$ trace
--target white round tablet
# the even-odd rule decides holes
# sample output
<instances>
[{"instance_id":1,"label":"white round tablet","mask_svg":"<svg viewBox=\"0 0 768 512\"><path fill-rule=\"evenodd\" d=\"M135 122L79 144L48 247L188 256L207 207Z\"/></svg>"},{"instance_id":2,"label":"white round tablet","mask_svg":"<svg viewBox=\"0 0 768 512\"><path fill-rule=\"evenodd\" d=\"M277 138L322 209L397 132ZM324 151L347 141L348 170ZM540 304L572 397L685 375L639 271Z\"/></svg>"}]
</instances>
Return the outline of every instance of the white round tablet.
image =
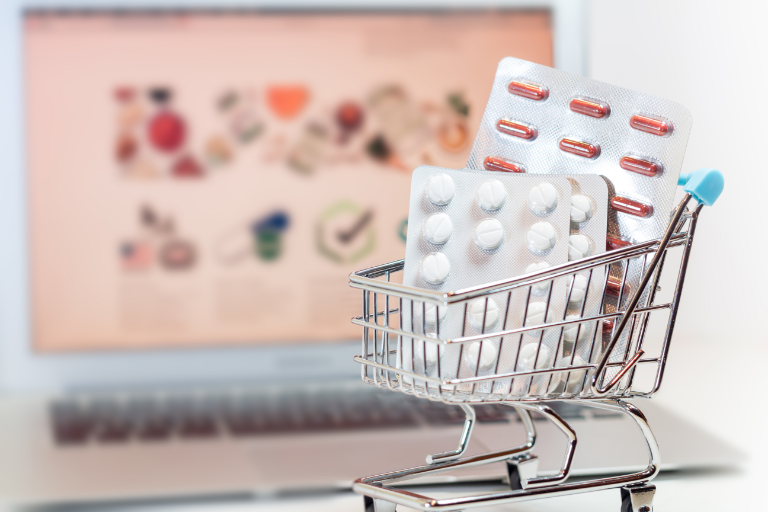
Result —
<instances>
[{"instance_id":1,"label":"white round tablet","mask_svg":"<svg viewBox=\"0 0 768 512\"><path fill-rule=\"evenodd\" d=\"M465 357L470 367L473 369L477 366L479 356L479 365L480 369L488 369L492 367L497 355L497 347L490 341L486 340L482 342L482 353L480 350L481 341L471 343L465 353Z\"/></svg>"},{"instance_id":2,"label":"white round tablet","mask_svg":"<svg viewBox=\"0 0 768 512\"><path fill-rule=\"evenodd\" d=\"M548 213L555 209L558 203L558 196L557 191L551 183L547 182L542 182L531 189L528 196L528 204L531 211L538 215L543 215Z\"/></svg>"},{"instance_id":3,"label":"white round tablet","mask_svg":"<svg viewBox=\"0 0 768 512\"><path fill-rule=\"evenodd\" d=\"M573 280L568 280L566 293L570 292L569 305L572 306L577 306L582 302L585 296L587 287L587 278L582 275L577 274Z\"/></svg>"},{"instance_id":4,"label":"white round tablet","mask_svg":"<svg viewBox=\"0 0 768 512\"><path fill-rule=\"evenodd\" d=\"M529 371L534 369L544 369L549 365L550 355L550 350L542 344L540 348L538 343L528 343L521 348L518 358L520 368L525 371Z\"/></svg>"},{"instance_id":5,"label":"white round tablet","mask_svg":"<svg viewBox=\"0 0 768 512\"><path fill-rule=\"evenodd\" d=\"M569 261L580 259L590 255L591 251L591 244L589 239L584 235L579 234L569 235Z\"/></svg>"},{"instance_id":6,"label":"white round tablet","mask_svg":"<svg viewBox=\"0 0 768 512\"><path fill-rule=\"evenodd\" d=\"M590 198L584 195L578 194L571 197L571 222L577 224L588 221L593 216L594 212L593 204Z\"/></svg>"},{"instance_id":7,"label":"white round tablet","mask_svg":"<svg viewBox=\"0 0 768 512\"><path fill-rule=\"evenodd\" d=\"M435 285L443 283L447 278L450 272L450 261L444 254L436 252L429 254L422 259L420 267L420 272L422 277L427 283Z\"/></svg>"},{"instance_id":8,"label":"white round tablet","mask_svg":"<svg viewBox=\"0 0 768 512\"><path fill-rule=\"evenodd\" d=\"M443 306L439 307L434 304L428 303L414 302L413 307L414 316L420 323L423 316L427 324L434 325L439 316L439 321L443 321L447 314L448 306Z\"/></svg>"},{"instance_id":9,"label":"white round tablet","mask_svg":"<svg viewBox=\"0 0 768 512\"><path fill-rule=\"evenodd\" d=\"M470 323L475 330L486 332L496 324L499 316L499 309L497 304L494 300L489 298L487 301L487 312L485 311L486 299L480 298L472 302L470 308ZM483 323L483 318L485 315L485 322Z\"/></svg>"},{"instance_id":10,"label":"white round tablet","mask_svg":"<svg viewBox=\"0 0 768 512\"><path fill-rule=\"evenodd\" d=\"M448 241L453 231L453 224L450 217L444 213L435 213L426 219L423 231L425 238L432 244L438 245L443 244Z\"/></svg>"},{"instance_id":11,"label":"white round tablet","mask_svg":"<svg viewBox=\"0 0 768 512\"><path fill-rule=\"evenodd\" d=\"M579 391L582 383L586 374L586 370L573 370L573 371L554 374L549 387L549 392L554 392L559 385L567 379L566 392L571 394ZM565 356L559 359L556 365L557 368L563 368L575 366L583 366L587 364L585 360L576 354L571 361L571 356Z\"/></svg>"},{"instance_id":12,"label":"white round tablet","mask_svg":"<svg viewBox=\"0 0 768 512\"><path fill-rule=\"evenodd\" d=\"M503 225L496 219L485 219L478 224L475 229L475 242L481 249L490 250L497 248L502 243L504 235Z\"/></svg>"},{"instance_id":13,"label":"white round tablet","mask_svg":"<svg viewBox=\"0 0 768 512\"><path fill-rule=\"evenodd\" d=\"M451 201L455 193L455 182L448 174L442 173L431 177L428 181L426 188L426 194L429 201L436 205L446 205Z\"/></svg>"},{"instance_id":14,"label":"white round tablet","mask_svg":"<svg viewBox=\"0 0 768 512\"><path fill-rule=\"evenodd\" d=\"M414 354L416 358L426 362L428 366L436 366L439 355L439 346L437 343L417 340L413 340L414 346ZM433 338L438 338L434 333L427 333L426 337ZM416 368L418 368L418 364L417 362Z\"/></svg>"},{"instance_id":15,"label":"white round tablet","mask_svg":"<svg viewBox=\"0 0 768 512\"><path fill-rule=\"evenodd\" d=\"M521 348L517 360L518 362L515 371L532 371L534 368L538 370L550 367L551 352L546 346L535 343L528 343ZM512 394L519 394L523 393L537 395L549 381L549 375L541 375L537 376L528 376L514 379L512 390Z\"/></svg>"},{"instance_id":16,"label":"white round tablet","mask_svg":"<svg viewBox=\"0 0 768 512\"><path fill-rule=\"evenodd\" d=\"M538 343L527 343L521 347L517 357L517 366L514 371L523 371L528 372L534 369L538 370L542 370L551 366L550 361L553 353L543 344L540 348ZM515 379L512 388L512 393L519 395L523 393L535 395L539 394L549 382L549 374L545 375L531 375Z\"/></svg>"},{"instance_id":17,"label":"white round tablet","mask_svg":"<svg viewBox=\"0 0 768 512\"><path fill-rule=\"evenodd\" d=\"M499 209L505 203L507 196L507 192L502 182L498 180L492 179L493 180L488 180L481 184L477 192L477 198L479 206L485 210L491 211Z\"/></svg>"},{"instance_id":18,"label":"white round tablet","mask_svg":"<svg viewBox=\"0 0 768 512\"><path fill-rule=\"evenodd\" d=\"M573 343L577 338L577 334L578 332L579 341L583 340L587 330L586 326L582 324L571 324L564 326L563 335L563 339L567 342ZM569 321L574 320L581 318L579 315L571 314L573 315L567 315L565 319ZM582 327L579 329L580 325Z\"/></svg>"},{"instance_id":19,"label":"white round tablet","mask_svg":"<svg viewBox=\"0 0 768 512\"><path fill-rule=\"evenodd\" d=\"M532 263L525 268L525 274L530 274L550 267L550 264L544 261ZM532 291L537 294L541 294L547 292L550 285L552 281L547 281L545 282L539 283L532 286Z\"/></svg>"},{"instance_id":20,"label":"white round tablet","mask_svg":"<svg viewBox=\"0 0 768 512\"><path fill-rule=\"evenodd\" d=\"M545 317L544 313L546 306L546 302L531 302L528 307L525 323L525 327L530 327L545 324ZM546 323L552 322L553 314L551 308L546 315ZM527 331L528 333L538 335L541 331Z\"/></svg>"},{"instance_id":21,"label":"white round tablet","mask_svg":"<svg viewBox=\"0 0 768 512\"><path fill-rule=\"evenodd\" d=\"M543 253L554 247L556 240L556 232L554 227L549 222L543 221L532 225L526 235L527 245L530 250L535 253Z\"/></svg>"}]
</instances>

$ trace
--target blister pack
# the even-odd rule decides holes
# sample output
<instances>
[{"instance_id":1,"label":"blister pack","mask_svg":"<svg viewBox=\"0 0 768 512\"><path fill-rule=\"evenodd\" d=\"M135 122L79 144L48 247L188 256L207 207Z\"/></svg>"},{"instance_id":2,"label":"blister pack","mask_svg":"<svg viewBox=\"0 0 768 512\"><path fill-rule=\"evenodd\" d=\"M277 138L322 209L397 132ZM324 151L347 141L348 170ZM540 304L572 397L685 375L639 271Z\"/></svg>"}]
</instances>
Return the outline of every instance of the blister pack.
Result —
<instances>
[{"instance_id":1,"label":"blister pack","mask_svg":"<svg viewBox=\"0 0 768 512\"><path fill-rule=\"evenodd\" d=\"M499 173L484 171L455 170L423 166L413 172L403 285L438 290L458 290L532 272L538 269L565 263L568 259L571 218L571 184L566 177ZM559 279L516 291L478 300L471 303L438 307L420 302L404 301L401 314L404 323L416 334L444 339L494 332L524 326L529 327L564 318L569 308L565 280ZM398 363L406 371L423 364L420 373L438 375L438 365L442 365L442 376L484 375L517 367L551 365L560 340L560 328L527 332L518 342L502 344L503 338L493 338L472 344L444 346L407 338L402 339ZM520 358L526 345L536 346L535 357Z\"/></svg>"},{"instance_id":2,"label":"blister pack","mask_svg":"<svg viewBox=\"0 0 768 512\"><path fill-rule=\"evenodd\" d=\"M568 260L573 261L605 252L609 206L608 199L608 183L602 176L585 174L567 176L572 187ZM598 267L588 271L582 271L566 279L566 294L568 298L568 311L565 320L574 320L599 314L602 300L602 288L605 284L605 267ZM568 364L572 361L585 361L595 354L592 344L602 342L602 332L595 333L596 326L594 322L580 324L571 324L564 328L562 350L558 355L558 360ZM575 385L569 379L569 387ZM584 304L585 295L587 299Z\"/></svg>"},{"instance_id":3,"label":"blister pack","mask_svg":"<svg viewBox=\"0 0 768 512\"><path fill-rule=\"evenodd\" d=\"M667 226L691 126L691 117L686 108L672 101L625 89L514 58L505 58L499 64L490 97L467 164L469 169L485 169L538 174L599 174L608 178L610 203L607 244L609 249L661 237ZM614 291L626 301L642 277L644 261L630 261L628 265L614 265L610 270ZM610 360L619 360L630 345L626 342L634 329L634 322L616 346ZM605 312L610 312L615 305L608 304ZM642 305L646 295L639 298Z\"/></svg>"},{"instance_id":4,"label":"blister pack","mask_svg":"<svg viewBox=\"0 0 768 512\"><path fill-rule=\"evenodd\" d=\"M539 174L597 174L605 176L612 185L610 203L612 208L609 234L627 241L638 242L660 237L666 228L691 127L691 116L686 108L674 102L607 84L515 58L505 58L499 64L490 96L467 165L469 169L501 170Z\"/></svg>"}]
</instances>

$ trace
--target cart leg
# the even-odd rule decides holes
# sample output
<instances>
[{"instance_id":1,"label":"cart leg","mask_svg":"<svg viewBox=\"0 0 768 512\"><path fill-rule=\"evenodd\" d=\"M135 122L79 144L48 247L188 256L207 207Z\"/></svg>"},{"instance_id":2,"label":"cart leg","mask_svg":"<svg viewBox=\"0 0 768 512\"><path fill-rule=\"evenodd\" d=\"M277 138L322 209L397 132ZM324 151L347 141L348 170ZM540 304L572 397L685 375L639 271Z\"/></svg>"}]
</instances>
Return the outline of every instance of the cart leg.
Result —
<instances>
[{"instance_id":1,"label":"cart leg","mask_svg":"<svg viewBox=\"0 0 768 512\"><path fill-rule=\"evenodd\" d=\"M650 478L642 479L647 482L655 478L660 470L660 454L658 444L645 416L637 407L629 403L618 400L602 400L600 401L586 401L585 405L592 407L602 408L623 413L633 420L644 437L649 456L649 460L648 467L646 471L650 472Z\"/></svg>"},{"instance_id":2,"label":"cart leg","mask_svg":"<svg viewBox=\"0 0 768 512\"><path fill-rule=\"evenodd\" d=\"M385 500L379 499L375 499L368 496L364 496L364 512L395 512L396 504Z\"/></svg>"},{"instance_id":3,"label":"cart leg","mask_svg":"<svg viewBox=\"0 0 768 512\"><path fill-rule=\"evenodd\" d=\"M538 468L538 459L535 455L527 454L507 461L507 470L510 488L513 490L520 490L524 488L523 483L531 480L536 477Z\"/></svg>"},{"instance_id":4,"label":"cart leg","mask_svg":"<svg viewBox=\"0 0 768 512\"><path fill-rule=\"evenodd\" d=\"M508 481L509 485L512 490L518 490L523 489L523 483L536 477L538 466L538 460L536 456L528 453L515 456L506 462L507 466ZM529 411L521 407L512 406L515 410L520 418L527 432L527 445L530 451L535 446L536 440L536 432L535 425Z\"/></svg>"},{"instance_id":5,"label":"cart leg","mask_svg":"<svg viewBox=\"0 0 768 512\"><path fill-rule=\"evenodd\" d=\"M622 496L621 512L652 512L653 508L652 502L655 494L656 486L649 484L637 484L639 485L626 486L621 488L621 498Z\"/></svg>"},{"instance_id":6,"label":"cart leg","mask_svg":"<svg viewBox=\"0 0 768 512\"><path fill-rule=\"evenodd\" d=\"M538 462L534 456L523 456L510 460L507 465L510 485L511 489L526 489L540 487L545 487L565 482L570 475L571 467L577 441L575 431L558 415L549 407L545 405L529 406L530 410L536 410L553 422L568 438L568 446L560 472L556 475L545 477L536 477ZM529 423L531 417L526 410ZM529 433L532 428L528 427Z\"/></svg>"},{"instance_id":7,"label":"cart leg","mask_svg":"<svg viewBox=\"0 0 768 512\"><path fill-rule=\"evenodd\" d=\"M460 405L465 414L465 421L458 447L452 451L429 455L426 458L427 464L434 464L440 462L444 462L458 459L465 453L476 421L476 415L473 407L465 404Z\"/></svg>"}]
</instances>

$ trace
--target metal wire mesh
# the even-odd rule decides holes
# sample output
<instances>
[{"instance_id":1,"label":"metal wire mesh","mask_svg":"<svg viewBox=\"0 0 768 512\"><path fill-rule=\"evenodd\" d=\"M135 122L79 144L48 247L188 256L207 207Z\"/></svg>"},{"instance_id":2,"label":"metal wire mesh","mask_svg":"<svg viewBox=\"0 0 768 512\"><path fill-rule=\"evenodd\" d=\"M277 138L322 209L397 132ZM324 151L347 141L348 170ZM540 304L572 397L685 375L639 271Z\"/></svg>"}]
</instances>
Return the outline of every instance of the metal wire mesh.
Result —
<instances>
[{"instance_id":1,"label":"metal wire mesh","mask_svg":"<svg viewBox=\"0 0 768 512\"><path fill-rule=\"evenodd\" d=\"M626 277L633 272L644 273L649 262L658 249L658 241L650 241L553 267L532 274L447 293L413 288L392 282L392 278L405 267L402 260L359 271L350 275L350 285L361 290L363 312L351 321L362 327L362 353L355 358L362 366L362 378L368 384L447 403L466 403L601 399L653 395L659 388L673 329L698 210L684 214L644 293L629 286ZM597 379L598 387L616 381L607 395L597 395L590 383L633 293L642 293L642 299L607 359L607 363ZM682 251L669 302L655 303L668 251ZM648 347L646 336L651 317L663 313L667 315L661 343L653 344L657 354L640 358ZM547 314L558 279L566 283L568 307L555 317ZM461 337L450 339L440 333L440 326L451 314L462 319ZM650 383L642 386L636 384L636 370L649 366L655 371ZM581 300L574 300L576 276L582 276L586 283ZM600 307L591 311L584 310L592 296L599 296ZM545 300L544 313L538 316L532 314L533 303ZM545 290L543 297L534 297L534 289ZM593 281L594 275L601 275L602 282ZM489 323L489 315L498 319Z\"/></svg>"}]
</instances>

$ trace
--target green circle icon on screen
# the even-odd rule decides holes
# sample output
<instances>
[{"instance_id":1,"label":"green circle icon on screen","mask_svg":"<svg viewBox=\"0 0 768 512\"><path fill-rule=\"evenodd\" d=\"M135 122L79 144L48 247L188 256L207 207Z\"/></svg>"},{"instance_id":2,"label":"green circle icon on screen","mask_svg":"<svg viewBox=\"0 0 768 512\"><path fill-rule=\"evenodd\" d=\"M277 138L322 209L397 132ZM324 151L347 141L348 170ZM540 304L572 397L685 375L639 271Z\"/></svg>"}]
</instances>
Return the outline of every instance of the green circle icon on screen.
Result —
<instances>
[{"instance_id":1,"label":"green circle icon on screen","mask_svg":"<svg viewBox=\"0 0 768 512\"><path fill-rule=\"evenodd\" d=\"M316 245L319 253L327 258L341 264L355 263L372 252L375 246L375 229L373 224L374 212L372 208L364 209L350 201L342 200L333 204L321 213L316 225Z\"/></svg>"}]
</instances>

